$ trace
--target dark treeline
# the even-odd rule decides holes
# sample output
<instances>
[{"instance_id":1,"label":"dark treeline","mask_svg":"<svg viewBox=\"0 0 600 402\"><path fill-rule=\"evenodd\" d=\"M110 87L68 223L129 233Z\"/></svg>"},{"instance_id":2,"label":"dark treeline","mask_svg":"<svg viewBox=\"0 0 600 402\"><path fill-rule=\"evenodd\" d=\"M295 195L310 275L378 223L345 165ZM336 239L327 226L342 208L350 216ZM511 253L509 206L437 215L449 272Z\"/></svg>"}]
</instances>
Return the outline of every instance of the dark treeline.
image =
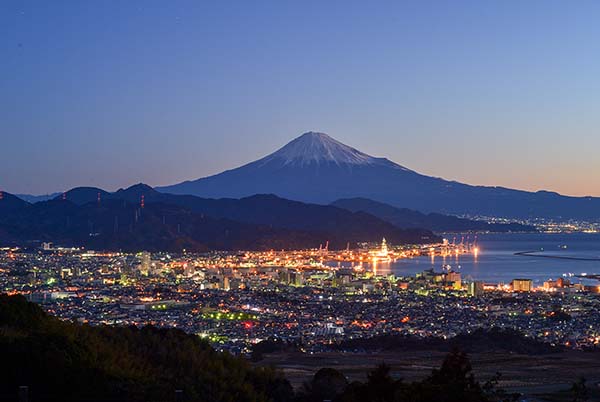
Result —
<instances>
[{"instance_id":1,"label":"dark treeline","mask_svg":"<svg viewBox=\"0 0 600 402\"><path fill-rule=\"evenodd\" d=\"M365 338L346 340L331 347L340 350L385 350L389 351L396 350L434 350L445 351L455 348L471 353L496 351L532 355L555 353L565 350L563 346L557 346L525 336L517 330L493 327L488 329L478 329L470 333L464 333L448 339L430 337L425 339L413 336L395 335L383 335L370 338Z\"/></svg>"},{"instance_id":2,"label":"dark treeline","mask_svg":"<svg viewBox=\"0 0 600 402\"><path fill-rule=\"evenodd\" d=\"M328 345L329 349L337 351L354 352L421 350L435 350L444 352L454 349L458 349L468 353L492 352L513 353L528 355L533 355L557 353L566 350L562 345L554 345L528 337L516 330L512 329L492 327L485 329L480 328L469 333L463 333L448 339L432 337L425 338L407 335L388 334L365 338L348 339ZM277 338L270 338L253 345L251 357L253 361L259 361L263 359L265 354L284 352L296 352L302 349L303 345L296 342L287 342Z\"/></svg>"},{"instance_id":3,"label":"dark treeline","mask_svg":"<svg viewBox=\"0 0 600 402\"><path fill-rule=\"evenodd\" d=\"M18 386L29 385L29 401L175 401L175 390L181 390L182 401L229 401L233 402L290 401L293 396L292 388L282 374L270 368L253 368L244 359L215 351L209 344L197 337L175 329L167 329L105 326L94 327L61 321L44 313L37 305L27 302L24 297L0 295L0 401L17 401Z\"/></svg>"}]
</instances>

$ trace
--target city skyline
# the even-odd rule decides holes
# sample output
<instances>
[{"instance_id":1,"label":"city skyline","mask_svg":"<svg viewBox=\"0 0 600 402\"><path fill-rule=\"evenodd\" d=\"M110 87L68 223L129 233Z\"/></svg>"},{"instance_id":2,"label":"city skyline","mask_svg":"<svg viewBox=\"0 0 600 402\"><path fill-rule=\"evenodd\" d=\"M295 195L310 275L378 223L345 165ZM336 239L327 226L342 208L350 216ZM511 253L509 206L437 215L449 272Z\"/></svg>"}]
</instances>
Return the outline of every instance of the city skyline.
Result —
<instances>
[{"instance_id":1,"label":"city skyline","mask_svg":"<svg viewBox=\"0 0 600 402\"><path fill-rule=\"evenodd\" d=\"M94 3L61 2L4 2L0 15L3 83L1 117L5 152L0 162L0 189L14 193L46 194L79 186L93 186L115 190L137 182L165 185L215 174L262 157L307 130L321 131L371 155L385 157L421 173L472 184L502 186L533 191L544 189L570 195L600 195L594 176L600 165L594 153L600 142L594 131L599 122L593 106L598 104L598 27L594 17L599 6L591 1L570 5L558 2L498 3L493 4L428 2L416 4L389 4L368 8L355 4L281 4L273 3L216 5L182 2L169 6L158 2Z\"/></svg>"}]
</instances>

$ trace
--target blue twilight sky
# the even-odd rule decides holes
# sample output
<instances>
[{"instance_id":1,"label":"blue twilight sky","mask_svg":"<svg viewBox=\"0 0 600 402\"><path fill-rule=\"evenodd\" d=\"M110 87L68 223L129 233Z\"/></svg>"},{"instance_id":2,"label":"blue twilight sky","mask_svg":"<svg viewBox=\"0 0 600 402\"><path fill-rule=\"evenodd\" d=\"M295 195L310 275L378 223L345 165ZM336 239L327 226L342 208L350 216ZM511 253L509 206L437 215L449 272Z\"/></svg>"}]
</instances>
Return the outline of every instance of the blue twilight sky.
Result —
<instances>
[{"instance_id":1,"label":"blue twilight sky","mask_svg":"<svg viewBox=\"0 0 600 402\"><path fill-rule=\"evenodd\" d=\"M92 185L112 190L138 182L164 185L217 173L264 156L307 130L322 131L349 145L376 156L384 156L419 172L474 184L500 185L533 190L542 188L575 195L600 195L600 1L392 1L388 2L314 1L24 1L0 0L0 189L11 192L43 193L61 191L79 185Z\"/></svg>"}]
</instances>

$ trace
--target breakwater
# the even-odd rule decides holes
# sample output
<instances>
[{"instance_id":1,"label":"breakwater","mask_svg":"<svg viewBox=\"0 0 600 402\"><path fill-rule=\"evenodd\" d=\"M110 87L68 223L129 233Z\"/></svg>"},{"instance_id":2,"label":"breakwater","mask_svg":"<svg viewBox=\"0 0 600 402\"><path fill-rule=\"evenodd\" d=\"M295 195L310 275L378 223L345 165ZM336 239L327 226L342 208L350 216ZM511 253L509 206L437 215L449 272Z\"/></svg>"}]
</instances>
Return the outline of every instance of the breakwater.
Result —
<instances>
[{"instance_id":1,"label":"breakwater","mask_svg":"<svg viewBox=\"0 0 600 402\"><path fill-rule=\"evenodd\" d=\"M583 261L600 261L600 258L596 257L584 257L570 256L550 255L538 254L542 251L534 250L527 251L517 252L513 255L522 256L535 257L539 258L558 259L568 260Z\"/></svg>"}]
</instances>

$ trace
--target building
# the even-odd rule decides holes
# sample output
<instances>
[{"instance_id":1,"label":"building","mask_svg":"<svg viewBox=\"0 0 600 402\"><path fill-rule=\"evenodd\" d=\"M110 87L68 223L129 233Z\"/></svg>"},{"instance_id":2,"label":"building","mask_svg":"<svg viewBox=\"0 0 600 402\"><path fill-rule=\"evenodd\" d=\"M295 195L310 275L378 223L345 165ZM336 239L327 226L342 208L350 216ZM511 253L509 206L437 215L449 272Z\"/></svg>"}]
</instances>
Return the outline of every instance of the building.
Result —
<instances>
[{"instance_id":1,"label":"building","mask_svg":"<svg viewBox=\"0 0 600 402\"><path fill-rule=\"evenodd\" d=\"M476 297L481 296L484 292L484 283L479 281L475 281L468 284L468 292L469 296Z\"/></svg>"},{"instance_id":2,"label":"building","mask_svg":"<svg viewBox=\"0 0 600 402\"><path fill-rule=\"evenodd\" d=\"M451 271L446 274L445 275L445 281L447 285L452 287L455 289L461 289L462 285L461 279L461 275L459 272Z\"/></svg>"},{"instance_id":3,"label":"building","mask_svg":"<svg viewBox=\"0 0 600 402\"><path fill-rule=\"evenodd\" d=\"M543 289L547 291L551 291L556 289L558 286L557 287L557 282L552 280L548 280L543 283Z\"/></svg>"},{"instance_id":4,"label":"building","mask_svg":"<svg viewBox=\"0 0 600 402\"><path fill-rule=\"evenodd\" d=\"M518 292L530 292L533 288L531 279L513 279L512 284L513 291Z\"/></svg>"},{"instance_id":5,"label":"building","mask_svg":"<svg viewBox=\"0 0 600 402\"><path fill-rule=\"evenodd\" d=\"M304 279L303 275L301 271L293 271L289 273L290 277L290 281L289 283L294 286L303 286L304 284Z\"/></svg>"},{"instance_id":6,"label":"building","mask_svg":"<svg viewBox=\"0 0 600 402\"><path fill-rule=\"evenodd\" d=\"M282 284L289 284L290 282L290 273L288 269L287 268L283 268L279 270L278 275L279 282Z\"/></svg>"},{"instance_id":7,"label":"building","mask_svg":"<svg viewBox=\"0 0 600 402\"><path fill-rule=\"evenodd\" d=\"M150 271L151 263L151 256L149 252L144 251L141 255L140 261L139 270L142 275L148 275Z\"/></svg>"},{"instance_id":8,"label":"building","mask_svg":"<svg viewBox=\"0 0 600 402\"><path fill-rule=\"evenodd\" d=\"M383 238L382 241L380 249L376 251L371 252L372 256L372 261L373 263L382 262L391 262L392 258L390 257L387 242L385 238Z\"/></svg>"}]
</instances>

